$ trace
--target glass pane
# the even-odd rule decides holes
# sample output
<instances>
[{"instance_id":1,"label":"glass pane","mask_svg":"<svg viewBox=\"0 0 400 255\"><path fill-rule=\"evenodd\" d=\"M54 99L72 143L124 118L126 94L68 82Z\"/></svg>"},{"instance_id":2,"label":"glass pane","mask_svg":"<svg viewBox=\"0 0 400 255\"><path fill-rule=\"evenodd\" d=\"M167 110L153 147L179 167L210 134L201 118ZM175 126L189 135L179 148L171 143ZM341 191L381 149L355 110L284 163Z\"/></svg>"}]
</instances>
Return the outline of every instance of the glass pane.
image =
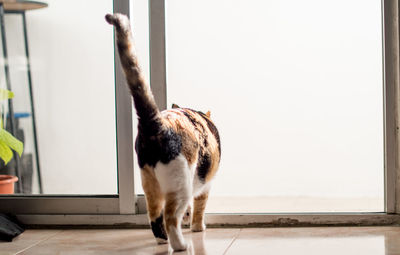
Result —
<instances>
[{"instance_id":1,"label":"glass pane","mask_svg":"<svg viewBox=\"0 0 400 255\"><path fill-rule=\"evenodd\" d=\"M113 0L89 1L68 0L70 1L48 0L48 7L26 12L26 19L31 68L34 108L36 115L37 139L43 194L117 194L117 189L114 72L113 30L104 20L104 15L113 11ZM25 148L19 169L23 190L16 189L17 193L40 194L37 166L32 114L24 39L22 13L6 13L5 18L5 32L9 58L11 90L16 94L12 100L17 131L17 137L24 142ZM5 167L1 167L0 174L18 174L14 160ZM9 119L5 119L5 127L11 131ZM3 110L7 111L7 102L3 101ZM1 88L6 88L6 82L2 80ZM4 59L1 70L4 70Z\"/></svg>"},{"instance_id":2,"label":"glass pane","mask_svg":"<svg viewBox=\"0 0 400 255\"><path fill-rule=\"evenodd\" d=\"M136 51L142 71L144 72L145 78L150 79L149 56L149 10L148 1L138 0L130 0L130 16L131 26L133 30L135 46ZM137 155L134 151L134 168L135 194L144 194L141 182L140 169L138 164ZM133 136L136 140L138 122L136 112L133 106Z\"/></svg>"},{"instance_id":3,"label":"glass pane","mask_svg":"<svg viewBox=\"0 0 400 255\"><path fill-rule=\"evenodd\" d=\"M326 1L315 0L295 1L252 1L228 0L220 1L170 0L167 7L167 46L168 102L204 111L211 110L211 116L219 127L222 143L222 159L219 173L213 184L207 211L212 212L341 212L384 211L383 123L381 1L369 1L354 0Z\"/></svg>"}]
</instances>

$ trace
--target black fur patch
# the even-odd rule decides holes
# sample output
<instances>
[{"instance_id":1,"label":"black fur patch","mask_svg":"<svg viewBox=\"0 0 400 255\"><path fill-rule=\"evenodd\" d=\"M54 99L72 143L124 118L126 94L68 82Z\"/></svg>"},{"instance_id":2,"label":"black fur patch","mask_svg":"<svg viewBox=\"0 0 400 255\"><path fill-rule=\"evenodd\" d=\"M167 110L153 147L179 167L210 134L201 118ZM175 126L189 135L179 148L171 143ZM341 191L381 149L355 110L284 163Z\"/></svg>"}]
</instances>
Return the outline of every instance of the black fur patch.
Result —
<instances>
[{"instance_id":1,"label":"black fur patch","mask_svg":"<svg viewBox=\"0 0 400 255\"><path fill-rule=\"evenodd\" d=\"M160 132L161 123L157 118L158 111L153 104L148 101L148 99L134 92L132 92L134 100L134 103L136 111L138 118L139 124L138 129L139 127L139 133L141 133L145 135L151 135L156 134Z\"/></svg>"},{"instance_id":2,"label":"black fur patch","mask_svg":"<svg viewBox=\"0 0 400 255\"><path fill-rule=\"evenodd\" d=\"M180 154L182 147L182 141L180 136L175 133L172 129L162 130L157 136L147 136L140 134L137 136L135 148L138 156L138 164L142 169L146 164L153 167L160 161L165 164L176 158Z\"/></svg>"},{"instance_id":3,"label":"black fur patch","mask_svg":"<svg viewBox=\"0 0 400 255\"><path fill-rule=\"evenodd\" d=\"M211 155L207 152L203 151L202 147L200 147L199 151L199 155L197 169L197 176L198 174L200 180L204 182L209 171L210 171L211 163ZM189 110L197 114L198 114L205 120L210 131L214 136L218 144L218 149L220 156L221 154L221 150L220 139L218 131L216 127L208 118L204 113L187 108L185 110ZM205 128L203 125L189 114L185 112L183 113L201 133L206 135ZM204 137L202 142L203 142L204 147L208 147L208 141L207 137ZM201 131L199 130L201 127Z\"/></svg>"},{"instance_id":4,"label":"black fur patch","mask_svg":"<svg viewBox=\"0 0 400 255\"><path fill-rule=\"evenodd\" d=\"M123 57L124 55L124 51L126 51L128 47L127 48L127 44L126 41L122 41L118 40L117 43L117 44L119 51L119 55L120 53Z\"/></svg>"},{"instance_id":5,"label":"black fur patch","mask_svg":"<svg viewBox=\"0 0 400 255\"><path fill-rule=\"evenodd\" d=\"M152 220L151 225L151 227L153 234L156 238L160 238L165 240L169 240L168 239L166 232L164 228L163 221L163 214L161 214L155 221L154 223Z\"/></svg>"},{"instance_id":6,"label":"black fur patch","mask_svg":"<svg viewBox=\"0 0 400 255\"><path fill-rule=\"evenodd\" d=\"M160 161L165 164L174 159L180 154L182 147L182 143L181 136L177 135L172 129L167 129L162 136L161 141L161 146L162 144L161 150L162 154L161 155Z\"/></svg>"},{"instance_id":7,"label":"black fur patch","mask_svg":"<svg viewBox=\"0 0 400 255\"><path fill-rule=\"evenodd\" d=\"M198 112L203 119L207 122L207 125L211 132L214 136L215 137L218 144L218 149L221 156L221 145L219 133L216 127L208 118L204 113L200 112Z\"/></svg>"},{"instance_id":8,"label":"black fur patch","mask_svg":"<svg viewBox=\"0 0 400 255\"><path fill-rule=\"evenodd\" d=\"M204 153L201 147L200 146L199 155L199 156L197 168L197 175L198 175L200 180L204 182L207 175L210 169L211 163L211 157L208 153Z\"/></svg>"},{"instance_id":9,"label":"black fur patch","mask_svg":"<svg viewBox=\"0 0 400 255\"><path fill-rule=\"evenodd\" d=\"M183 111L183 113L185 116L193 125L199 132L204 133L204 128L202 124L198 122L195 118L185 111ZM191 110L189 111L196 112L194 111L186 108L186 110ZM200 129L201 127L201 131Z\"/></svg>"}]
</instances>

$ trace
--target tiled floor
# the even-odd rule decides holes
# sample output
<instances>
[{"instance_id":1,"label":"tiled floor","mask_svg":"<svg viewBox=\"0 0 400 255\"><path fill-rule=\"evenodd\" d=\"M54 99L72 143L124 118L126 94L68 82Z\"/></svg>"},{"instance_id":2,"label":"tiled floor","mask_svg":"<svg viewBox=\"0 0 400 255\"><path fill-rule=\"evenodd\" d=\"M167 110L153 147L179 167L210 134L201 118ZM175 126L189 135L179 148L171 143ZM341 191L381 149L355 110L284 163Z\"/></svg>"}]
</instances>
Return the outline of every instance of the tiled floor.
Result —
<instances>
[{"instance_id":1,"label":"tiled floor","mask_svg":"<svg viewBox=\"0 0 400 255\"><path fill-rule=\"evenodd\" d=\"M314 227L312 228L267 228L223 229L210 229L202 233L191 233L188 229L184 229L184 235L189 244L189 250L178 254L242 254L246 255L255 254L304 254L311 255L315 254L342 255L350 254L377 255L384 254L389 255L400 254L400 227ZM166 245L156 245L150 230L118 229L109 229L107 230L28 230L11 243L0 242L0 254L102 254L155 254L159 255L173 253Z\"/></svg>"}]
</instances>

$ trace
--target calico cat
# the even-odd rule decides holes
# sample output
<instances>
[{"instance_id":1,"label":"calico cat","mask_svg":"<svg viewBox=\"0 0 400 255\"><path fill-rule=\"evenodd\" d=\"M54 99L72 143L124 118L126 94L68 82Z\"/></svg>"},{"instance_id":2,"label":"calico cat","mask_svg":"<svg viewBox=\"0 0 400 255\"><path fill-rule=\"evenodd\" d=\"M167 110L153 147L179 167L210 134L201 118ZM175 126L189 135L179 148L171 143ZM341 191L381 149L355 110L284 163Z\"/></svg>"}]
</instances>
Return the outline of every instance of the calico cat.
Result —
<instances>
[{"instance_id":1,"label":"calico cat","mask_svg":"<svg viewBox=\"0 0 400 255\"><path fill-rule=\"evenodd\" d=\"M191 231L205 231L204 213L210 187L210 183L218 170L221 154L220 138L217 129L211 120L209 111L205 114L194 110L173 105L173 109L160 112L155 102L152 92L144 78L134 51L133 41L129 19L121 14L106 14L106 21L115 26L118 50L129 88L133 98L138 118L138 133L135 147L141 172L142 184L145 194L149 219L152 231L158 243L165 243L169 240L170 244L175 251L185 250L187 246L182 234L181 225L183 217L188 217L191 209L189 205L193 199L193 211L191 215Z\"/></svg>"}]
</instances>

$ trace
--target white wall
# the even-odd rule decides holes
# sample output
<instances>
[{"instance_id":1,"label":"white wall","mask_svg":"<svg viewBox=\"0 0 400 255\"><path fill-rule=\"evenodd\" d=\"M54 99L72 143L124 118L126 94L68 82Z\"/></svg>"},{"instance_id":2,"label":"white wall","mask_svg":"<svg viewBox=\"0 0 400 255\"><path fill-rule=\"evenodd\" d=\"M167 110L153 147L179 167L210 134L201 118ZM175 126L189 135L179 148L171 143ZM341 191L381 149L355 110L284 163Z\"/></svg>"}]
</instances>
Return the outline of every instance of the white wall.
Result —
<instances>
[{"instance_id":1,"label":"white wall","mask_svg":"<svg viewBox=\"0 0 400 255\"><path fill-rule=\"evenodd\" d=\"M220 130L222 142L222 158L220 170L212 189L214 196L268 196L357 197L378 197L383 199L383 138L382 53L380 0L353 0L325 1L317 0L263 1L223 0L217 1L169 0L167 8L168 102L205 111L211 110L212 116ZM376 207L383 210L383 202Z\"/></svg>"},{"instance_id":2,"label":"white wall","mask_svg":"<svg viewBox=\"0 0 400 255\"><path fill-rule=\"evenodd\" d=\"M27 12L29 46L31 55L32 73L37 119L40 159L45 194L117 194L115 120L114 66L113 35L112 27L105 22L104 15L112 11L112 0L93 1L80 1L76 0L64 1L49 0L49 8ZM27 83L24 69L20 67L24 64L21 23L19 16L11 15L5 21L13 54L10 58L20 70L13 70L16 109L29 109L25 105L27 101L26 95Z\"/></svg>"}]
</instances>

